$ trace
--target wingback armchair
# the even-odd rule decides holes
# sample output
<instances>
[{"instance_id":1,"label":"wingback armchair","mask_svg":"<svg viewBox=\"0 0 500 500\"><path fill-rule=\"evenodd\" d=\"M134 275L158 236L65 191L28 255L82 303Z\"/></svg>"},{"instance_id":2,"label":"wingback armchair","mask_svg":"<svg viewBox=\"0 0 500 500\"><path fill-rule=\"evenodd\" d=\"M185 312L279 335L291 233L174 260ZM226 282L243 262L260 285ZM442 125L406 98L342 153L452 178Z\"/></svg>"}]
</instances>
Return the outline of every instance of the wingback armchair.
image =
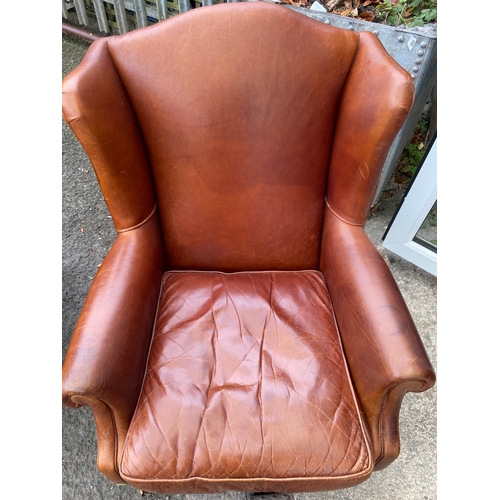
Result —
<instances>
[{"instance_id":1,"label":"wingback armchair","mask_svg":"<svg viewBox=\"0 0 500 500\"><path fill-rule=\"evenodd\" d=\"M407 391L424 391L434 384L435 376L418 333L391 272L363 230L385 157L413 102L414 90L411 77L390 57L374 34L367 32L356 33L326 25L281 6L256 2L215 5L187 12L153 26L94 41L79 66L63 82L63 115L91 160L116 229L116 239L92 283L63 364L63 404L72 407L89 406L94 413L98 440L98 469L112 481L156 493L211 493L224 491L301 492L339 489L356 485L393 461L399 453L398 415L402 400Z\"/></svg>"}]
</instances>

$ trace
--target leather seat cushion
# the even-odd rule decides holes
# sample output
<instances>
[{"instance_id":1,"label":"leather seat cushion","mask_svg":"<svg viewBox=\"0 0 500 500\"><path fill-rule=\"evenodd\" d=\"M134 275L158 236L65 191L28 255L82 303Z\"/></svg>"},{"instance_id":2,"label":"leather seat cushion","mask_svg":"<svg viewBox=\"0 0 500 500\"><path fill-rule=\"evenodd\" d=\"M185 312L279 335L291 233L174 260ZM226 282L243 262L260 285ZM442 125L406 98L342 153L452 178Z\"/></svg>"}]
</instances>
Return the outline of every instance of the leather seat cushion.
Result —
<instances>
[{"instance_id":1,"label":"leather seat cushion","mask_svg":"<svg viewBox=\"0 0 500 500\"><path fill-rule=\"evenodd\" d=\"M322 488L335 489L359 483L368 478L373 468L373 460L363 421L348 373L328 291L322 274L316 271L245 272L238 273L175 271L164 273L156 321L141 395L127 435L120 465L120 473L126 482L146 491L165 493L198 493L228 491L314 491Z\"/></svg>"}]
</instances>

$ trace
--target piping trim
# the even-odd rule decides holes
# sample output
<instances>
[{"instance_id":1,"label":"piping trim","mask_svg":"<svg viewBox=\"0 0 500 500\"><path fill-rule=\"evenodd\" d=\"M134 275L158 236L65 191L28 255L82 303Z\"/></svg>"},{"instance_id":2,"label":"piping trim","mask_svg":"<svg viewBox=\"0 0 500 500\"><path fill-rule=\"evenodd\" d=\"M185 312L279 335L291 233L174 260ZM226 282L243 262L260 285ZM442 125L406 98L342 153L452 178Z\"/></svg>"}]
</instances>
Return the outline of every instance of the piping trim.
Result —
<instances>
[{"instance_id":1,"label":"piping trim","mask_svg":"<svg viewBox=\"0 0 500 500\"><path fill-rule=\"evenodd\" d=\"M155 213L157 208L157 205L155 204L152 211L143 221L138 224L125 229L117 230L116 229L117 233L121 233L129 231L138 228L148 222L149 219L151 219Z\"/></svg>"},{"instance_id":2,"label":"piping trim","mask_svg":"<svg viewBox=\"0 0 500 500\"><path fill-rule=\"evenodd\" d=\"M327 198L325 198L325 202L327 207L332 213L334 216L346 223L353 226L362 227L364 226L364 223L354 223L345 219L335 212L329 204Z\"/></svg>"}]
</instances>

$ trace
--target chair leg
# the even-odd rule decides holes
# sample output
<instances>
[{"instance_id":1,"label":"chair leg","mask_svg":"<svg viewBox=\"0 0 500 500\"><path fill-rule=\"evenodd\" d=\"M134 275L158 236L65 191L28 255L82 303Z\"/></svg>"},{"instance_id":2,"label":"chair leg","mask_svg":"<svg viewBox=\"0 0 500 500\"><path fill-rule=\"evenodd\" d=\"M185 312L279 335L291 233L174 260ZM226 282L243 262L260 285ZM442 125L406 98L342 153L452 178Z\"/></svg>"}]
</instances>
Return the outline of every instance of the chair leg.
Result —
<instances>
[{"instance_id":1,"label":"chair leg","mask_svg":"<svg viewBox=\"0 0 500 500\"><path fill-rule=\"evenodd\" d=\"M275 493L271 492L265 493L256 492L252 493L246 493L246 500L294 500L294 494ZM140 496L148 496L154 494L141 490L140 491Z\"/></svg>"},{"instance_id":2,"label":"chair leg","mask_svg":"<svg viewBox=\"0 0 500 500\"><path fill-rule=\"evenodd\" d=\"M275 493L269 492L267 493L256 492L252 493L246 493L246 500L294 500L294 494ZM141 490L140 489L140 496L148 496L154 494L152 493Z\"/></svg>"},{"instance_id":3,"label":"chair leg","mask_svg":"<svg viewBox=\"0 0 500 500\"><path fill-rule=\"evenodd\" d=\"M247 493L247 500L294 500L294 494L278 493L269 492L267 493L255 492L253 493Z\"/></svg>"}]
</instances>

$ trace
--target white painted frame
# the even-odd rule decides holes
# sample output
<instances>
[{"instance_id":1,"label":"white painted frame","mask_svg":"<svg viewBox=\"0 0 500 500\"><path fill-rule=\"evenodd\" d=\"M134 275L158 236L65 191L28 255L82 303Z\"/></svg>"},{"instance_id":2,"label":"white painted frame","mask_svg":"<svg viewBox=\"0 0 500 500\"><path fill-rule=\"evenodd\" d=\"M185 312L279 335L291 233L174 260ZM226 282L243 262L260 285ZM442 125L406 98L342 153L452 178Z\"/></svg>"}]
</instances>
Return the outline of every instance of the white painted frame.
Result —
<instances>
[{"instance_id":1,"label":"white painted frame","mask_svg":"<svg viewBox=\"0 0 500 500\"><path fill-rule=\"evenodd\" d=\"M400 206L383 237L383 246L388 250L411 262L437 277L437 249L433 250L415 240L415 236L437 199L437 137L435 137L430 146L405 195Z\"/></svg>"}]
</instances>

